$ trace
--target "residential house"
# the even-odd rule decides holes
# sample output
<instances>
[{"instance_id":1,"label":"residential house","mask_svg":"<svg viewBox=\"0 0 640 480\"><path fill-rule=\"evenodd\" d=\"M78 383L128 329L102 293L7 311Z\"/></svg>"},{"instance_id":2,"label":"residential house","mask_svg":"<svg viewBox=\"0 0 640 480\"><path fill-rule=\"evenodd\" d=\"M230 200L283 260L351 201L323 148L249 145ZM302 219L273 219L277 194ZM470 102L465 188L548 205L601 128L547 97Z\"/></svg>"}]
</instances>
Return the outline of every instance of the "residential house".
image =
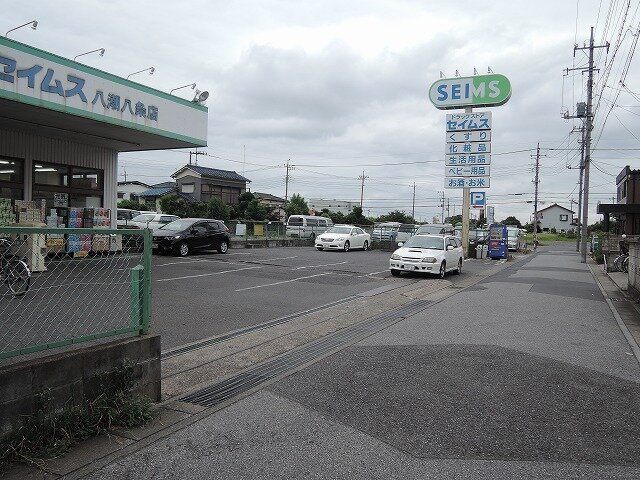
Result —
<instances>
[{"instance_id":1,"label":"residential house","mask_svg":"<svg viewBox=\"0 0 640 480\"><path fill-rule=\"evenodd\" d=\"M262 204L266 206L268 209L276 214L281 221L286 221L286 213L285 209L286 205L286 201L284 199L267 193L253 192L254 197Z\"/></svg>"},{"instance_id":2,"label":"residential house","mask_svg":"<svg viewBox=\"0 0 640 480\"><path fill-rule=\"evenodd\" d=\"M554 203L554 204L538 211L538 225L541 230L547 232L554 230L558 233L564 233L574 229L573 220L573 211Z\"/></svg>"},{"instance_id":3,"label":"residential house","mask_svg":"<svg viewBox=\"0 0 640 480\"><path fill-rule=\"evenodd\" d=\"M219 198L225 203L231 205L238 204L240 195L247 191L247 185L251 181L234 171L224 170L200 166L191 164L187 164L170 176L175 179L177 187L179 193L193 196L197 202L207 202L213 198Z\"/></svg>"},{"instance_id":4,"label":"residential house","mask_svg":"<svg viewBox=\"0 0 640 480\"><path fill-rule=\"evenodd\" d=\"M633 170L627 165L616 178L617 196L617 203L613 204L599 204L597 212L604 215L604 229L609 232L610 215L616 219L616 233L630 236L640 235L640 169Z\"/></svg>"},{"instance_id":5,"label":"residential house","mask_svg":"<svg viewBox=\"0 0 640 480\"><path fill-rule=\"evenodd\" d=\"M151 185L138 181L125 181L117 183L117 195L118 201L126 200L137 201L139 200L139 194L149 189Z\"/></svg>"}]
</instances>

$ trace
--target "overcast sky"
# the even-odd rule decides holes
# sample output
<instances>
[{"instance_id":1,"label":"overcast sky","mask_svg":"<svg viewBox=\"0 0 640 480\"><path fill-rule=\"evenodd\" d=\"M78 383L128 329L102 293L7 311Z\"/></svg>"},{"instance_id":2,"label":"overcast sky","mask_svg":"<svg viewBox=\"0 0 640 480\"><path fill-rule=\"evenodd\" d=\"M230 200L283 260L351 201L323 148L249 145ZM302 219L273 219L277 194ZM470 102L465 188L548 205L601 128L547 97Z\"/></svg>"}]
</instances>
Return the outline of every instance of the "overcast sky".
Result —
<instances>
[{"instance_id":1,"label":"overcast sky","mask_svg":"<svg viewBox=\"0 0 640 480\"><path fill-rule=\"evenodd\" d=\"M596 49L595 104L589 224L602 218L595 213L597 202L610 203L615 195L615 176L627 165L640 168L640 76L634 48L640 21L639 1L536 1L448 2L397 0L336 1L274 0L252 1L68 1L58 2L5 1L0 24L3 32L35 18L39 23L36 31L24 27L9 34L14 39L69 58L83 52L105 47L104 58L94 54L81 57L83 63L122 76L154 65L155 75L137 74L131 79L164 92L195 81L198 89L210 91L207 156L199 156L199 165L238 171L251 180L250 190L285 197L285 162L295 165L288 191L308 197L360 201L361 177L364 171L364 211L371 216L398 209L411 213L414 181L416 219L427 221L440 214L439 197L443 191L451 214L460 214L462 190L444 190L445 111L437 110L428 100L428 87L443 74L449 77L488 73L486 68L509 77L514 93L507 104L489 109L493 113L491 187L486 192L499 220L512 215L527 223L533 213L533 158L538 141L541 148L540 209L556 202L568 208L578 199L579 135L571 132L580 123L560 117L563 110L574 114L576 102L586 100L586 76L580 69L565 75L564 69L587 65L587 51L573 49L588 43L590 27L595 27L596 46L610 41L610 50ZM188 150L120 154L121 180L126 166L127 179L155 183L170 180L169 175L189 160ZM194 91L182 88L173 93L189 99Z\"/></svg>"}]
</instances>

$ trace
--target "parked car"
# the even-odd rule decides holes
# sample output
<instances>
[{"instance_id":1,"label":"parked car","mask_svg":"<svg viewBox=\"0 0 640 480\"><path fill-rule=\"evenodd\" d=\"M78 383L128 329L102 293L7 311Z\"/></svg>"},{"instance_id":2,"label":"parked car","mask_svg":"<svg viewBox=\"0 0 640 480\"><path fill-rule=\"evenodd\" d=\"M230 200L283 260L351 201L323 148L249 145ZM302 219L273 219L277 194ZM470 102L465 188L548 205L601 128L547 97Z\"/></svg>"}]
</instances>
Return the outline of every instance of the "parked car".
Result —
<instances>
[{"instance_id":1,"label":"parked car","mask_svg":"<svg viewBox=\"0 0 640 480\"><path fill-rule=\"evenodd\" d=\"M416 235L421 234L430 234L451 235L455 235L455 227L451 224L425 224L418 226L415 232Z\"/></svg>"},{"instance_id":2,"label":"parked car","mask_svg":"<svg viewBox=\"0 0 640 480\"><path fill-rule=\"evenodd\" d=\"M360 248L364 250L368 250L371 243L371 239L370 235L360 228L352 225L335 225L316 238L315 245L318 250L331 249L337 249L347 251L356 248Z\"/></svg>"},{"instance_id":3,"label":"parked car","mask_svg":"<svg viewBox=\"0 0 640 480\"><path fill-rule=\"evenodd\" d=\"M390 261L390 270L392 275L398 276L404 271L435 274L442 278L451 270L460 275L462 271L464 255L460 239L453 235L429 235L417 234L412 237L392 254Z\"/></svg>"},{"instance_id":4,"label":"parked car","mask_svg":"<svg viewBox=\"0 0 640 480\"><path fill-rule=\"evenodd\" d=\"M523 234L521 229L515 226L507 226L507 247L509 251L517 251L525 248L526 244L525 235Z\"/></svg>"},{"instance_id":5,"label":"parked car","mask_svg":"<svg viewBox=\"0 0 640 480\"><path fill-rule=\"evenodd\" d=\"M220 253L227 253L230 243L229 230L222 220L195 218L184 218L168 223L153 231L152 246L154 253L171 253L186 257L191 251L207 249L215 249Z\"/></svg>"},{"instance_id":6,"label":"parked car","mask_svg":"<svg viewBox=\"0 0 640 480\"><path fill-rule=\"evenodd\" d=\"M319 235L325 232L329 228L333 226L333 221L329 218L319 216L301 215L293 215L288 218L286 229L286 236L294 238L307 238L314 240Z\"/></svg>"},{"instance_id":7,"label":"parked car","mask_svg":"<svg viewBox=\"0 0 640 480\"><path fill-rule=\"evenodd\" d=\"M142 229L147 228L154 230L164 225L179 219L180 217L174 215L160 214L153 212L151 213L143 213L135 217L129 221L129 225L134 228L138 228Z\"/></svg>"},{"instance_id":8,"label":"parked car","mask_svg":"<svg viewBox=\"0 0 640 480\"><path fill-rule=\"evenodd\" d=\"M131 209L117 208L117 226L120 228L132 228L131 220L135 217L141 214L156 214L156 212L146 211L133 210Z\"/></svg>"}]
</instances>

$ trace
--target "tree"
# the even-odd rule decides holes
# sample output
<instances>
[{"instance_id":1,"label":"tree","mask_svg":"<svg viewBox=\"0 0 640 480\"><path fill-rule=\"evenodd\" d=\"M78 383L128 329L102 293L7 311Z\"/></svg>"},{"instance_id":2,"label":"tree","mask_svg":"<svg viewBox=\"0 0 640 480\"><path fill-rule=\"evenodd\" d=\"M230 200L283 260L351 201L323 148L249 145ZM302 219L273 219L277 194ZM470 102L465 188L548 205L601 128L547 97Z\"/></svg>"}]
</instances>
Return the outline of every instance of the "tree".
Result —
<instances>
[{"instance_id":1,"label":"tree","mask_svg":"<svg viewBox=\"0 0 640 480\"><path fill-rule=\"evenodd\" d=\"M189 208L187 202L182 198L174 194L164 196L160 200L161 211L169 215L175 215L181 217L186 217L190 216Z\"/></svg>"},{"instance_id":2,"label":"tree","mask_svg":"<svg viewBox=\"0 0 640 480\"><path fill-rule=\"evenodd\" d=\"M517 226L518 228L522 228L522 225L520 221L514 216L508 216L508 217L504 219L501 223L507 225Z\"/></svg>"},{"instance_id":3,"label":"tree","mask_svg":"<svg viewBox=\"0 0 640 480\"><path fill-rule=\"evenodd\" d=\"M265 220L269 213L268 208L255 198L248 203L245 212L245 218L253 220Z\"/></svg>"},{"instance_id":4,"label":"tree","mask_svg":"<svg viewBox=\"0 0 640 480\"><path fill-rule=\"evenodd\" d=\"M121 200L117 205L118 209L119 208L135 210L141 211L139 210L147 210L147 206L143 204L136 201L130 200Z\"/></svg>"},{"instance_id":5,"label":"tree","mask_svg":"<svg viewBox=\"0 0 640 480\"><path fill-rule=\"evenodd\" d=\"M414 219L410 216L404 211L395 210L387 213L386 215L383 215L378 218L378 222L397 222L401 223L410 224L414 223Z\"/></svg>"},{"instance_id":6,"label":"tree","mask_svg":"<svg viewBox=\"0 0 640 480\"><path fill-rule=\"evenodd\" d=\"M448 217L448 223L450 223L455 226L455 225L462 224L462 215L460 214L461 215L456 215Z\"/></svg>"},{"instance_id":7,"label":"tree","mask_svg":"<svg viewBox=\"0 0 640 480\"><path fill-rule=\"evenodd\" d=\"M366 218L363 214L363 209L358 206L352 208L352 212L345 217L345 221L350 224L359 225L369 225L373 223L370 219Z\"/></svg>"},{"instance_id":8,"label":"tree","mask_svg":"<svg viewBox=\"0 0 640 480\"><path fill-rule=\"evenodd\" d=\"M298 194L293 194L285 210L288 216L293 215L308 215L309 209L308 205L304 198Z\"/></svg>"},{"instance_id":9,"label":"tree","mask_svg":"<svg viewBox=\"0 0 640 480\"><path fill-rule=\"evenodd\" d=\"M245 192L239 196L238 204L231 207L230 214L232 219L242 219L246 218L246 211L251 201L255 200L254 194L250 192Z\"/></svg>"},{"instance_id":10,"label":"tree","mask_svg":"<svg viewBox=\"0 0 640 480\"><path fill-rule=\"evenodd\" d=\"M230 209L221 199L217 198L212 198L206 205L206 214L207 218L217 219L219 220L228 221L230 218Z\"/></svg>"}]
</instances>

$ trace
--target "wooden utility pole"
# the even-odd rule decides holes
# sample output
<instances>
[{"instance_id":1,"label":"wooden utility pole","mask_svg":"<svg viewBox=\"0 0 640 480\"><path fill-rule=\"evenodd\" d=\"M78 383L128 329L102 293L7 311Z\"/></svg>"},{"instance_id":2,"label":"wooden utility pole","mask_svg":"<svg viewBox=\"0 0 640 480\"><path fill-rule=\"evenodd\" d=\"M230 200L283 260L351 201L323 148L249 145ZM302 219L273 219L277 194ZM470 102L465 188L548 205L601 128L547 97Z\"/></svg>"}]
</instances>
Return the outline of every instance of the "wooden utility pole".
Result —
<instances>
[{"instance_id":1,"label":"wooden utility pole","mask_svg":"<svg viewBox=\"0 0 640 480\"><path fill-rule=\"evenodd\" d=\"M365 179L369 178L370 177L366 176L364 171L363 171L361 176L360 176L357 178L361 180L361 193L360 206L362 209L363 205L363 201L364 185Z\"/></svg>"},{"instance_id":2,"label":"wooden utility pole","mask_svg":"<svg viewBox=\"0 0 640 480\"><path fill-rule=\"evenodd\" d=\"M539 143L537 144L536 159L535 171L534 188L534 210L533 235L533 239L534 247L538 242L538 196L539 174L540 150Z\"/></svg>"}]
</instances>

